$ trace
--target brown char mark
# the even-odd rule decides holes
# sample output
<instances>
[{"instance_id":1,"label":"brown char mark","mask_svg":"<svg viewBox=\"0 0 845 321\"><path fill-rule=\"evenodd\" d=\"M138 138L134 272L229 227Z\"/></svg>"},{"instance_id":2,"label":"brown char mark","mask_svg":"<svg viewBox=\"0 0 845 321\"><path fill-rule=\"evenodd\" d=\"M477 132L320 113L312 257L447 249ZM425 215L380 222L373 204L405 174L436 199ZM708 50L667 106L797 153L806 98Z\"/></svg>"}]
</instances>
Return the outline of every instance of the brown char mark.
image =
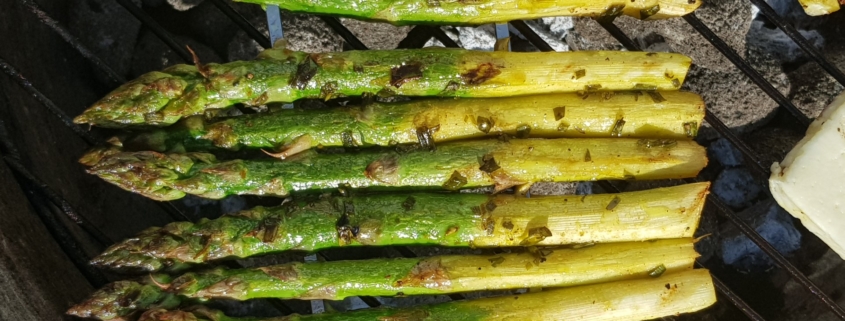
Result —
<instances>
[{"instance_id":1,"label":"brown char mark","mask_svg":"<svg viewBox=\"0 0 845 321\"><path fill-rule=\"evenodd\" d=\"M264 219L261 223L261 227L260 227L263 231L262 243L271 243L275 241L276 235L278 231L278 227L280 222L279 218L275 217L269 217Z\"/></svg>"},{"instance_id":2,"label":"brown char mark","mask_svg":"<svg viewBox=\"0 0 845 321\"><path fill-rule=\"evenodd\" d=\"M434 258L420 260L408 274L402 279L395 281L394 286L397 287L422 287L435 289L448 290L451 286L451 282L445 269L442 264L440 259Z\"/></svg>"},{"instance_id":3,"label":"brown char mark","mask_svg":"<svg viewBox=\"0 0 845 321\"><path fill-rule=\"evenodd\" d=\"M472 69L462 74L461 77L465 84L470 85L479 85L501 74L501 70L495 66L491 63L483 63Z\"/></svg>"},{"instance_id":4,"label":"brown char mark","mask_svg":"<svg viewBox=\"0 0 845 321\"><path fill-rule=\"evenodd\" d=\"M501 168L497 163L493 155L492 154L488 154L484 156L483 156L481 160L481 164L479 168L479 170L489 174Z\"/></svg>"},{"instance_id":5,"label":"brown char mark","mask_svg":"<svg viewBox=\"0 0 845 321\"><path fill-rule=\"evenodd\" d=\"M370 163L365 170L365 176L370 179L387 184L395 184L399 181L398 170L399 165L398 160L395 156L386 156L378 159Z\"/></svg>"},{"instance_id":6,"label":"brown char mark","mask_svg":"<svg viewBox=\"0 0 845 321\"><path fill-rule=\"evenodd\" d=\"M416 135L420 144L421 148L427 149L431 151L436 151L435 141L433 136L435 132L437 132L440 128L440 124L433 127L423 126L416 128Z\"/></svg>"},{"instance_id":7,"label":"brown char mark","mask_svg":"<svg viewBox=\"0 0 845 321\"><path fill-rule=\"evenodd\" d=\"M298 279L298 272L293 264L283 264L285 265L280 265L264 267L258 268L267 275L282 281L293 281Z\"/></svg>"},{"instance_id":8,"label":"brown char mark","mask_svg":"<svg viewBox=\"0 0 845 321\"><path fill-rule=\"evenodd\" d=\"M289 85L294 88L301 90L305 89L307 85L316 74L319 68L315 62L309 54L304 61L298 65L295 73L289 82Z\"/></svg>"},{"instance_id":9,"label":"brown char mark","mask_svg":"<svg viewBox=\"0 0 845 321\"><path fill-rule=\"evenodd\" d=\"M410 81L422 78L422 66L420 62L415 62L396 67L391 68L391 82L390 82L392 86L398 88L407 82Z\"/></svg>"}]
</instances>

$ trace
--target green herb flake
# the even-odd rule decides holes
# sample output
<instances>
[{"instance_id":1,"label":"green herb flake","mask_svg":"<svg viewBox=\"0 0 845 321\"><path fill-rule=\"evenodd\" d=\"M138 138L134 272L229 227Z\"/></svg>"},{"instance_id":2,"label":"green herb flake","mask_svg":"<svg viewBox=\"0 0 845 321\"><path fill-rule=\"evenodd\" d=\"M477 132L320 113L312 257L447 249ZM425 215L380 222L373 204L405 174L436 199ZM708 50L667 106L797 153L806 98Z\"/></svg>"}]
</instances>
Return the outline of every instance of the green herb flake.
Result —
<instances>
[{"instance_id":1,"label":"green herb flake","mask_svg":"<svg viewBox=\"0 0 845 321\"><path fill-rule=\"evenodd\" d=\"M527 231L528 236L520 242L519 246L529 246L537 244L543 241L544 239L553 235L551 231L547 227L543 226L542 227L532 228Z\"/></svg>"},{"instance_id":2,"label":"green herb flake","mask_svg":"<svg viewBox=\"0 0 845 321\"><path fill-rule=\"evenodd\" d=\"M566 131L570 126L570 124L566 121L561 121L557 128L557 131L562 132Z\"/></svg>"},{"instance_id":3,"label":"green herb flake","mask_svg":"<svg viewBox=\"0 0 845 321\"><path fill-rule=\"evenodd\" d=\"M606 206L606 210L611 211L616 208L616 207L621 201L621 200L618 196L614 196L614 197L608 205Z\"/></svg>"},{"instance_id":4,"label":"green herb flake","mask_svg":"<svg viewBox=\"0 0 845 321\"><path fill-rule=\"evenodd\" d=\"M478 169L482 171L489 174L492 173L500 168L492 154L488 154L484 156L483 156L481 160L481 165Z\"/></svg>"},{"instance_id":5,"label":"green herb flake","mask_svg":"<svg viewBox=\"0 0 845 321\"><path fill-rule=\"evenodd\" d=\"M666 101L666 100L659 92L655 91L646 91L646 92L652 99L655 103L661 103Z\"/></svg>"},{"instance_id":6,"label":"green herb flake","mask_svg":"<svg viewBox=\"0 0 845 321\"><path fill-rule=\"evenodd\" d=\"M611 136L617 137L621 137L623 128L626 122L623 118L619 118L615 123L613 127L611 132Z\"/></svg>"},{"instance_id":7,"label":"green herb flake","mask_svg":"<svg viewBox=\"0 0 845 321\"><path fill-rule=\"evenodd\" d=\"M505 260L505 258L503 257L494 257L487 260L491 263L492 267L496 267L503 263Z\"/></svg>"},{"instance_id":8,"label":"green herb flake","mask_svg":"<svg viewBox=\"0 0 845 321\"><path fill-rule=\"evenodd\" d=\"M648 271L648 275L653 278L655 278L659 277L665 273L667 269L666 268L664 264L661 264L657 266Z\"/></svg>"},{"instance_id":9,"label":"green herb flake","mask_svg":"<svg viewBox=\"0 0 845 321\"><path fill-rule=\"evenodd\" d=\"M586 76L586 70L584 69L580 69L576 71L575 72L574 78L577 79L584 78L582 77Z\"/></svg>"},{"instance_id":10,"label":"green herb flake","mask_svg":"<svg viewBox=\"0 0 845 321\"><path fill-rule=\"evenodd\" d=\"M409 211L413 209L416 203L416 199L412 196L408 196L402 204L402 207L407 211Z\"/></svg>"},{"instance_id":11,"label":"green herb flake","mask_svg":"<svg viewBox=\"0 0 845 321\"><path fill-rule=\"evenodd\" d=\"M683 126L686 136L690 138L697 136L699 125L698 127L698 123L693 121L694 122L687 122L683 124Z\"/></svg>"},{"instance_id":12,"label":"green herb flake","mask_svg":"<svg viewBox=\"0 0 845 321\"><path fill-rule=\"evenodd\" d=\"M454 171L447 181L442 185L445 189L454 191L459 189L467 184L467 178L465 177L457 171Z\"/></svg>"},{"instance_id":13,"label":"green herb flake","mask_svg":"<svg viewBox=\"0 0 845 321\"><path fill-rule=\"evenodd\" d=\"M670 139L640 139L637 143L639 147L648 148L654 148L658 147L663 148L668 148L673 147L677 145L677 141Z\"/></svg>"},{"instance_id":14,"label":"green herb flake","mask_svg":"<svg viewBox=\"0 0 845 321\"><path fill-rule=\"evenodd\" d=\"M646 19L656 14L660 11L660 6L657 4L653 6L652 7L640 10L640 19Z\"/></svg>"},{"instance_id":15,"label":"green herb flake","mask_svg":"<svg viewBox=\"0 0 845 321\"><path fill-rule=\"evenodd\" d=\"M565 117L565 106L561 106L553 109L553 113L556 121L558 121Z\"/></svg>"}]
</instances>

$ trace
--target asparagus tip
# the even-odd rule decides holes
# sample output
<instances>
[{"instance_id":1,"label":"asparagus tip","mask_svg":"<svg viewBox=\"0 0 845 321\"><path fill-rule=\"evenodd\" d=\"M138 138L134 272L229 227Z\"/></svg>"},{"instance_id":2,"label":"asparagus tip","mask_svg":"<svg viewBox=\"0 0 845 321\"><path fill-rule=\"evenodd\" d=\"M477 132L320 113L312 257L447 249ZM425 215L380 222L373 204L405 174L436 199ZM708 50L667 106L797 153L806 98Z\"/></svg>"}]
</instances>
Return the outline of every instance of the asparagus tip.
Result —
<instances>
[{"instance_id":1,"label":"asparagus tip","mask_svg":"<svg viewBox=\"0 0 845 321\"><path fill-rule=\"evenodd\" d=\"M175 307L178 299L173 295L164 292L156 286L152 285L143 285L137 282L131 281L118 281L107 285L101 289L96 291L89 299L81 303L70 308L66 314L84 318L94 318L102 320L110 320L119 319L132 314L140 310L144 310L154 305L169 308Z\"/></svg>"},{"instance_id":2,"label":"asparagus tip","mask_svg":"<svg viewBox=\"0 0 845 321\"><path fill-rule=\"evenodd\" d=\"M91 167L86 172L100 177L105 180L126 190L140 194L156 200L172 200L184 197L185 193L167 186L172 186L174 182L180 178L180 174L184 173L192 167L196 160L210 162L214 161L214 157L209 154L166 155L160 153L147 151L141 152L123 152L113 149L96 149L89 152L80 159L80 163Z\"/></svg>"}]
</instances>

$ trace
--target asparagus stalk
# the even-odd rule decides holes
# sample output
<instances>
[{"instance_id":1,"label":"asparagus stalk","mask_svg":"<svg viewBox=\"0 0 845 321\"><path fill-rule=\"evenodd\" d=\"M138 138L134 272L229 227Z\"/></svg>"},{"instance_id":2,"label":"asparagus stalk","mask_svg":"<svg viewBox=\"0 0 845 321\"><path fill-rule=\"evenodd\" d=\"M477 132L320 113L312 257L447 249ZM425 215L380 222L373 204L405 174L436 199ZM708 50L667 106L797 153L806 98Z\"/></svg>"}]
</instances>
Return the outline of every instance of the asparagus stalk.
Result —
<instances>
[{"instance_id":1,"label":"asparagus stalk","mask_svg":"<svg viewBox=\"0 0 845 321\"><path fill-rule=\"evenodd\" d=\"M636 18L652 20L682 16L693 11L701 5L701 0L654 0L621 2L610 0L559 0L543 2L495 1L485 2L421 0L409 1L359 1L325 0L312 1L300 0L240 0L238 1L277 6L290 11L317 14L329 14L361 19L384 21L399 25L416 24L481 24L559 16L586 16L596 18L625 14Z\"/></svg>"},{"instance_id":2,"label":"asparagus stalk","mask_svg":"<svg viewBox=\"0 0 845 321\"><path fill-rule=\"evenodd\" d=\"M166 290L183 296L202 299L221 298L244 300L256 298L317 299L339 300L351 296L379 296L441 294L482 290L498 290L528 287L554 287L603 282L647 276L651 271L664 268L670 272L691 268L697 255L691 239L671 239L649 242L600 244L589 248L571 249L540 250L536 253L513 253L490 255L458 255L418 258L380 259L307 263L294 263L251 269L218 269L210 272L188 273L174 280Z\"/></svg>"},{"instance_id":3,"label":"asparagus stalk","mask_svg":"<svg viewBox=\"0 0 845 321\"><path fill-rule=\"evenodd\" d=\"M234 104L261 105L271 102L289 102L303 98L328 98L374 93L391 95L465 97L500 97L533 94L583 91L644 89L655 90L677 90L683 82L691 62L689 57L674 53L608 52L518 53L508 52L488 52L438 48L380 51L353 51L334 53L310 54L280 48L264 51L257 60L195 66L177 65L160 72L151 72L116 89L76 118L74 122L110 127L137 125L163 126L172 124L181 118L230 107Z\"/></svg>"},{"instance_id":4,"label":"asparagus stalk","mask_svg":"<svg viewBox=\"0 0 845 321\"><path fill-rule=\"evenodd\" d=\"M336 108L325 110L281 110L273 113L246 115L208 124L200 117L190 118L178 126L142 133L122 139L122 147L134 150L175 151L202 151L215 148L238 149L246 147L278 149L288 154L317 146L382 146L419 142L418 131L422 128L438 128L430 137L438 142L504 134L554 138L561 137L657 137L679 139L692 135L704 116L704 103L700 96L685 92L660 92L654 98L638 92L604 93L590 95L559 94L489 99L422 100L397 103L374 103L356 108Z\"/></svg>"},{"instance_id":5,"label":"asparagus stalk","mask_svg":"<svg viewBox=\"0 0 845 321\"><path fill-rule=\"evenodd\" d=\"M333 189L343 185L351 188L374 187L426 187L452 190L467 187L495 186L496 191L543 181L577 181L607 179L660 179L694 177L707 163L704 149L692 141L633 139L521 139L506 141L491 140L454 142L440 145L435 153L428 150L367 151L351 154L333 154L303 153L285 161L271 160L242 160L218 161L213 155L204 153L164 154L149 151L129 152L94 150L83 157L81 162L92 167L87 171L125 189L159 200L181 199L186 193L209 198L220 198L234 194L285 196L295 191Z\"/></svg>"},{"instance_id":6,"label":"asparagus stalk","mask_svg":"<svg viewBox=\"0 0 845 321\"><path fill-rule=\"evenodd\" d=\"M130 293L123 290L134 288L109 286L95 294L93 298L73 308L74 313L98 317L90 311L99 311L111 301L125 302L139 310L153 308L163 299L171 299L174 293L183 299L203 300L217 298L244 300L259 298L304 299L322 299L337 300L352 296L382 296L440 294L484 290L502 290L529 287L561 287L659 276L664 273L671 273L691 269L697 256L692 239L670 239L651 242L611 243L576 249L538 249L532 252L485 255L454 255L423 258L375 259L365 260L303 263L298 262L250 269L216 269L209 271L188 273L158 287L149 287L151 291ZM117 312L125 314L133 312L124 309Z\"/></svg>"},{"instance_id":7,"label":"asparagus stalk","mask_svg":"<svg viewBox=\"0 0 845 321\"><path fill-rule=\"evenodd\" d=\"M73 315L84 318L94 318L102 320L129 320L126 317L151 308L160 309L173 309L183 304L185 300L177 295L163 292L161 288L149 277L144 284L133 281L119 281L111 283L96 291L85 301L68 309L67 314Z\"/></svg>"},{"instance_id":8,"label":"asparagus stalk","mask_svg":"<svg viewBox=\"0 0 845 321\"><path fill-rule=\"evenodd\" d=\"M182 311L151 310L143 315L139 321L187 320L208 321L335 321L418 320L445 321L450 320L483 321L586 320L597 321L645 320L698 311L716 303L716 298L712 278L707 270L697 269L666 275L656 278L613 282L558 289L551 289L540 292L443 303L402 309L392 308L365 309L344 313L334 313L310 315L292 315L280 319L244 318L230 318L219 312L200 307L194 310Z\"/></svg>"},{"instance_id":9,"label":"asparagus stalk","mask_svg":"<svg viewBox=\"0 0 845 321\"><path fill-rule=\"evenodd\" d=\"M646 191L580 196L537 196L526 198L509 195L451 194L407 194L356 196L346 198L290 201L284 206L272 208L259 207L213 220L203 220L197 223L175 222L161 228L151 228L134 237L112 246L91 262L99 267L131 271L154 272L165 268L228 258L240 258L289 250L311 251L340 246L432 245L447 246L498 247L525 245L551 246L556 245L638 241L692 237L697 227L709 183L696 183ZM550 233L544 235L544 226Z\"/></svg>"}]
</instances>

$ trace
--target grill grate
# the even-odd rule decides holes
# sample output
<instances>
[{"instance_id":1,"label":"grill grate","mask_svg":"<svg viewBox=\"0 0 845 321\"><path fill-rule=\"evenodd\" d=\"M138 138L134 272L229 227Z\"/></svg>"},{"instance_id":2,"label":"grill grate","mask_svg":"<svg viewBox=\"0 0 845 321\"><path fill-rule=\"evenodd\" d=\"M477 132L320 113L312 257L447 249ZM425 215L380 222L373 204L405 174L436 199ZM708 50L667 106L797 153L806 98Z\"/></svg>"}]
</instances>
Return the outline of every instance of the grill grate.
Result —
<instances>
[{"instance_id":1,"label":"grill grate","mask_svg":"<svg viewBox=\"0 0 845 321\"><path fill-rule=\"evenodd\" d=\"M3 159L15 172L48 229L74 263L94 286L100 286L106 281L101 272L90 267L83 252L79 250L78 243L55 216L62 215L68 217L98 242L109 245L113 242L72 208L67 201L31 173L20 162L14 146L8 138L4 123L0 120L0 149L4 152ZM776 265L784 270L839 318L845 321L845 311L751 227L717 197L708 197L707 202L773 259ZM760 88L792 116L792 120L805 129L811 120L755 70L728 45L692 13L683 18ZM781 17L763 0L750 0L765 16L786 34L812 59L841 84L845 85L845 75L832 64L795 29ZM40 22L48 26L106 76L115 85L126 81L83 45L71 34L30 0L18 0L37 16ZM71 118L4 60L0 57L0 68L90 145L102 142L100 138L72 123ZM769 173L753 150L715 115L707 111L705 119L719 135L725 138L740 151L764 184ZM129 0L115 0L159 38L186 63L192 63L191 55L156 21ZM459 47L441 28L430 26L415 26L400 43L399 48L420 48L431 38L437 39L447 47ZM270 40L242 16L226 0L211 0L216 7L264 48L272 46ZM714 274L714 281L717 291L751 320L765 320ZM343 39L345 49L366 50L366 46L335 17L320 16ZM533 45L541 51L553 51L552 47L547 43L523 21L514 21L509 23ZM628 50L639 51L639 46L609 19L597 22ZM170 202L158 203L176 221L190 219ZM600 187L610 192L619 192L625 189L625 182L599 182ZM282 313L293 313L292 309L279 299L270 301ZM399 247L398 251L405 257L416 256L410 249ZM380 305L376 299L361 297L370 306ZM462 295L451 295L454 300L464 299ZM324 259L331 260L328 254L320 252Z\"/></svg>"}]
</instances>

